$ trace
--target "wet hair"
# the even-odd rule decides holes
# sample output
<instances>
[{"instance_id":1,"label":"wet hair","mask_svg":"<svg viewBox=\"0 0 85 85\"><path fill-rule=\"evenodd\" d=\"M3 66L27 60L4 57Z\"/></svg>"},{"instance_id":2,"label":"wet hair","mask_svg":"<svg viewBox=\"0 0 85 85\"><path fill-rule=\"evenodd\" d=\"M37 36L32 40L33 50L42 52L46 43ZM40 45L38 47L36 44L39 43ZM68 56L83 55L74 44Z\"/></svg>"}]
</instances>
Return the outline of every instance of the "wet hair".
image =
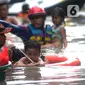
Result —
<instances>
[{"instance_id":1,"label":"wet hair","mask_svg":"<svg viewBox=\"0 0 85 85\"><path fill-rule=\"evenodd\" d=\"M61 17L61 20L64 21L65 17L65 13L63 9L59 7L55 7L57 8L54 8L51 14L52 14L52 17L56 17L57 16Z\"/></svg>"},{"instance_id":2,"label":"wet hair","mask_svg":"<svg viewBox=\"0 0 85 85\"><path fill-rule=\"evenodd\" d=\"M25 42L24 45L25 52L26 52L28 48L32 48L33 49L34 48L39 50L40 52L41 47L40 43L38 41L34 40L29 40Z\"/></svg>"}]
</instances>

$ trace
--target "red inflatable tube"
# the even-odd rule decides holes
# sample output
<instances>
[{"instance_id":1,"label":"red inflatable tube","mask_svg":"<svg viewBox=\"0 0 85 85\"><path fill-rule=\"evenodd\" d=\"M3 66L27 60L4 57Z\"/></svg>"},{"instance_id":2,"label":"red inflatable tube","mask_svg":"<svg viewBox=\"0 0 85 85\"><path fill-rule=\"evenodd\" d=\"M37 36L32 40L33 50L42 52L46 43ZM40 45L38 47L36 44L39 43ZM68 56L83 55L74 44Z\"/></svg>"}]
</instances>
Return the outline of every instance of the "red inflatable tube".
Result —
<instances>
[{"instance_id":1,"label":"red inflatable tube","mask_svg":"<svg viewBox=\"0 0 85 85\"><path fill-rule=\"evenodd\" d=\"M60 57L57 55L47 55L49 56L45 56L45 60L49 63L51 64L52 63L56 63L63 62L68 60L68 58L64 56Z\"/></svg>"},{"instance_id":2,"label":"red inflatable tube","mask_svg":"<svg viewBox=\"0 0 85 85\"><path fill-rule=\"evenodd\" d=\"M48 64L45 65L48 66L79 66L81 63L79 59L77 58L68 58L64 56L61 57L57 56L46 56L46 59L48 60L46 60ZM54 63L53 61L54 59ZM57 58L57 59L56 60L56 58ZM50 60L51 59L53 60Z\"/></svg>"}]
</instances>

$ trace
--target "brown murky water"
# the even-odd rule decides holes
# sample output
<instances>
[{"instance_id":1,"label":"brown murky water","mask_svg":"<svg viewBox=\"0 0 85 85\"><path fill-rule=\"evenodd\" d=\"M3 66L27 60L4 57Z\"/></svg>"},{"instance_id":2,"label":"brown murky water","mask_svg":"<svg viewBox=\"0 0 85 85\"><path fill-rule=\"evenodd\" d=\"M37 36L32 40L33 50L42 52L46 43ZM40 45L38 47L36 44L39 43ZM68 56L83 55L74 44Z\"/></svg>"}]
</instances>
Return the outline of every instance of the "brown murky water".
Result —
<instances>
[{"instance_id":1,"label":"brown murky water","mask_svg":"<svg viewBox=\"0 0 85 85\"><path fill-rule=\"evenodd\" d=\"M81 67L30 67L24 68L26 67L21 67L13 68L13 69L8 71L7 74L6 80L6 84L4 84L4 85L8 84L6 85L84 85L85 83L85 68L80 66Z\"/></svg>"}]
</instances>

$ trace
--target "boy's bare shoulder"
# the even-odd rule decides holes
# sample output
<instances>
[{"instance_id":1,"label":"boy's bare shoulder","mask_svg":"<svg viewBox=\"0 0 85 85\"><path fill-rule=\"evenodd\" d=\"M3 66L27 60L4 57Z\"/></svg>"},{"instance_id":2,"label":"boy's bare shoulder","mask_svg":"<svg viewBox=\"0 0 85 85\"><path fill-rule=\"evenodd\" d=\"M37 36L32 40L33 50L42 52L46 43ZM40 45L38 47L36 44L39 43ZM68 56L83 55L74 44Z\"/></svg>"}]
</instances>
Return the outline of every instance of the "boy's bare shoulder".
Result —
<instances>
[{"instance_id":1,"label":"boy's bare shoulder","mask_svg":"<svg viewBox=\"0 0 85 85\"><path fill-rule=\"evenodd\" d=\"M23 64L24 64L24 62L26 59L26 57L22 57L20 60L13 64L15 66L19 66Z\"/></svg>"}]
</instances>

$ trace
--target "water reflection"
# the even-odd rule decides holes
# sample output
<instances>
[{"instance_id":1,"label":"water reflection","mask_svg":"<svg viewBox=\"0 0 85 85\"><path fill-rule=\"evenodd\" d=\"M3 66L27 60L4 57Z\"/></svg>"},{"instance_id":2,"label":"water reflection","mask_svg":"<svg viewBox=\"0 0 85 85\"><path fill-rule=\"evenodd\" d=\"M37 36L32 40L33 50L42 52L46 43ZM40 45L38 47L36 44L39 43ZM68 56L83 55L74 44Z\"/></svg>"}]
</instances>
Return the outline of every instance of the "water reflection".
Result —
<instances>
[{"instance_id":1,"label":"water reflection","mask_svg":"<svg viewBox=\"0 0 85 85\"><path fill-rule=\"evenodd\" d=\"M40 68L32 67L28 68L26 68L24 69L24 73L26 77L25 76L25 80L40 80L41 79Z\"/></svg>"},{"instance_id":2,"label":"water reflection","mask_svg":"<svg viewBox=\"0 0 85 85\"><path fill-rule=\"evenodd\" d=\"M7 81L7 85L59 85L63 84L64 85L69 85L67 84L72 85L76 85L74 84L80 85L84 85L85 81L85 67L65 67L63 66L62 68L58 66L56 67L29 67L31 68L27 67L29 68L21 67L23 68L16 67L18 68L13 68L12 71L13 71L11 75L11 72L6 73L9 74L6 79ZM12 77L9 77L10 76ZM0 84L1 85L1 82Z\"/></svg>"}]
</instances>

